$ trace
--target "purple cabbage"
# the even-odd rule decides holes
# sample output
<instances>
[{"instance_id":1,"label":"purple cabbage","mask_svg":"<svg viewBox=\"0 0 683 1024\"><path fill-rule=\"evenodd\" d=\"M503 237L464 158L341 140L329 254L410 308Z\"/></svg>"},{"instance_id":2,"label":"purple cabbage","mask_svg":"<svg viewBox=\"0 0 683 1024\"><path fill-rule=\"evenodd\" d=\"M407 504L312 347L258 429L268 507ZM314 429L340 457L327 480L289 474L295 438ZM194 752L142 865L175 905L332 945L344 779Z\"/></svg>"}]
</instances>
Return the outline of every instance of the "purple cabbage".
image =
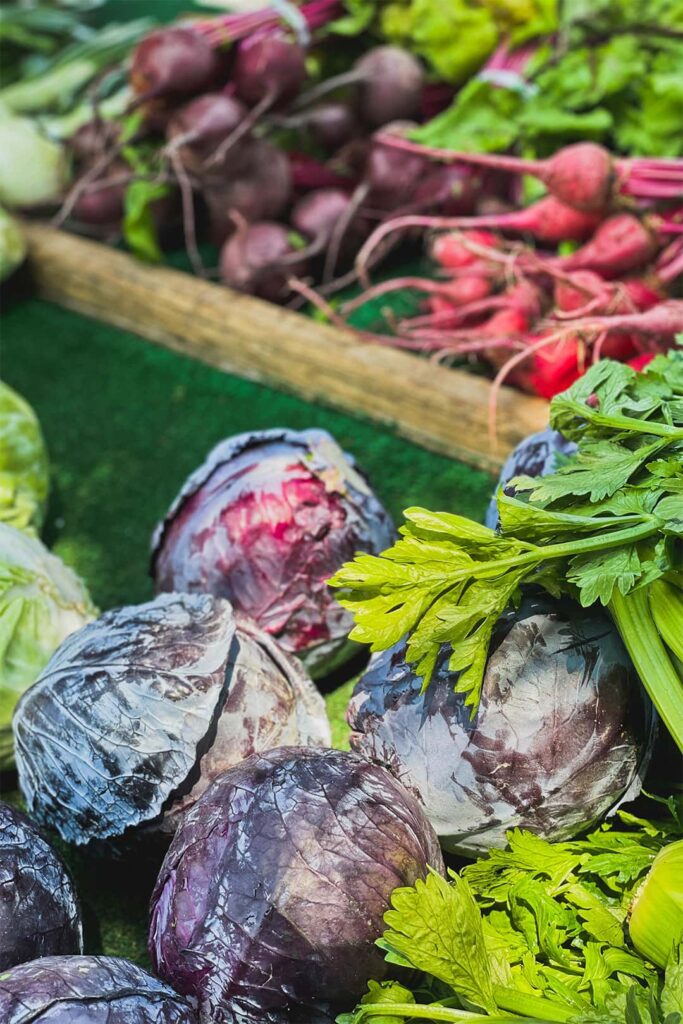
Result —
<instances>
[{"instance_id":1,"label":"purple cabbage","mask_svg":"<svg viewBox=\"0 0 683 1024\"><path fill-rule=\"evenodd\" d=\"M13 968L0 976L0 1019L3 1024L196 1024L197 1018L189 1003L167 986L134 964L119 958L100 956L51 956Z\"/></svg>"},{"instance_id":2,"label":"purple cabbage","mask_svg":"<svg viewBox=\"0 0 683 1024\"><path fill-rule=\"evenodd\" d=\"M575 443L565 438L558 432L546 427L545 430L531 434L520 442L512 452L503 466L494 494L515 477L523 475L532 477L545 476L555 472L563 460L574 454L577 448ZM485 523L491 530L498 526L498 511L494 495L486 512Z\"/></svg>"},{"instance_id":3,"label":"purple cabbage","mask_svg":"<svg viewBox=\"0 0 683 1024\"><path fill-rule=\"evenodd\" d=\"M358 649L348 638L353 622L351 614L340 607L325 581L358 552L380 553L393 542L395 534L392 522L360 471L326 431L313 429L304 431L274 430L238 435L219 444L187 480L162 523L158 527L153 540L152 571L158 591L208 592L229 599L237 610L253 619L288 651L299 656L315 678L331 671Z\"/></svg>"},{"instance_id":4,"label":"purple cabbage","mask_svg":"<svg viewBox=\"0 0 683 1024\"><path fill-rule=\"evenodd\" d=\"M201 1024L330 1024L337 1012L355 1005L370 978L381 979L388 968L375 942L383 930L383 917L392 891L425 876L428 866L444 870L438 841L418 801L385 770L349 752L284 747L248 759L217 778L186 815L168 851L153 894L149 944L154 970L177 990L197 1000Z\"/></svg>"},{"instance_id":5,"label":"purple cabbage","mask_svg":"<svg viewBox=\"0 0 683 1024\"><path fill-rule=\"evenodd\" d=\"M82 952L82 925L79 904L70 875L54 849L41 835L26 816L11 806L0 803L0 972L21 963L46 956Z\"/></svg>"},{"instance_id":6,"label":"purple cabbage","mask_svg":"<svg viewBox=\"0 0 683 1024\"><path fill-rule=\"evenodd\" d=\"M58 648L39 679L21 699L13 723L20 786L28 808L37 821L56 829L65 840L78 844L119 838L130 830L153 826L155 830L174 831L180 814L190 807L214 775L252 753L287 741L323 745L330 742L324 702L300 664L280 650L275 642L250 623L235 620L230 603L208 595L166 594L146 604L113 610L72 635Z\"/></svg>"},{"instance_id":7,"label":"purple cabbage","mask_svg":"<svg viewBox=\"0 0 683 1024\"><path fill-rule=\"evenodd\" d=\"M472 720L463 695L456 692L457 674L448 669L451 646L443 646L433 678L426 690L405 659L405 641L373 657L366 672L356 686L348 710L352 748L377 763L388 766L402 783L418 794L444 848L470 855L505 845L505 830L521 826L549 839L561 839L574 834L638 792L653 746L655 715L616 630L605 612L583 608L571 601L527 596L518 611L505 613L494 632L477 716Z\"/></svg>"}]
</instances>

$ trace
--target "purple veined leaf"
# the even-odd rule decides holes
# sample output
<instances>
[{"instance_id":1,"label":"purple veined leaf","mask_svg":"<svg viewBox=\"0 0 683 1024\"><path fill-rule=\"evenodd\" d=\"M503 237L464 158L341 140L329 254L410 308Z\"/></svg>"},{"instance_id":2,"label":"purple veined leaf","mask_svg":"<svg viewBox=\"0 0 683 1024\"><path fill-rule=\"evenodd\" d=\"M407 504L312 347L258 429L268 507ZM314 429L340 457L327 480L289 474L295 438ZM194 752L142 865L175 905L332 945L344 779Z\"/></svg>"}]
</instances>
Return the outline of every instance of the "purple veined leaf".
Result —
<instances>
[{"instance_id":1,"label":"purple veined leaf","mask_svg":"<svg viewBox=\"0 0 683 1024\"><path fill-rule=\"evenodd\" d=\"M526 596L519 610L505 613L494 632L478 712L473 720L461 694L455 691L458 675L447 667L451 649L444 644L431 682L423 694L422 683L405 660L405 641L374 656L355 689L348 710L352 748L373 761L388 766L402 783L418 794L444 848L471 856L506 844L505 831L515 827L527 829L555 841L576 834L637 794L653 749L656 716L613 624L603 610L584 609L570 600Z\"/></svg>"},{"instance_id":2,"label":"purple veined leaf","mask_svg":"<svg viewBox=\"0 0 683 1024\"><path fill-rule=\"evenodd\" d=\"M70 637L56 652L38 681L21 701L13 722L20 787L28 808L37 821L56 829L66 841L83 844L160 831L171 832L213 775L253 752L294 736L297 742L328 744L329 730L323 701L302 668L249 622L237 624L229 602L207 595L165 594L150 603L113 610Z\"/></svg>"},{"instance_id":3,"label":"purple veined leaf","mask_svg":"<svg viewBox=\"0 0 683 1024\"><path fill-rule=\"evenodd\" d=\"M382 979L388 968L375 942L384 929L383 919L394 887L413 884L431 868L444 870L438 840L418 801L386 771L351 752L284 747L251 757L217 778L185 817L166 856L153 894L149 944L155 971L178 990L197 1000L201 1024L327 1024L361 997L369 978Z\"/></svg>"},{"instance_id":4,"label":"purple veined leaf","mask_svg":"<svg viewBox=\"0 0 683 1024\"><path fill-rule=\"evenodd\" d=\"M125 960L106 956L51 956L13 968L0 976L0 1018L4 1024L118 1024L198 1024L195 1013L189 1002L141 968Z\"/></svg>"},{"instance_id":5,"label":"purple veined leaf","mask_svg":"<svg viewBox=\"0 0 683 1024\"><path fill-rule=\"evenodd\" d=\"M189 477L153 538L152 571L158 591L208 592L230 599L236 610L248 616L279 641L286 650L300 657L314 678L330 672L358 649L347 638L353 623L351 614L340 607L326 582L332 574L358 552L381 553L396 537L391 520L360 471L329 434L321 430L271 430L233 437L216 446L202 466Z\"/></svg>"}]
</instances>

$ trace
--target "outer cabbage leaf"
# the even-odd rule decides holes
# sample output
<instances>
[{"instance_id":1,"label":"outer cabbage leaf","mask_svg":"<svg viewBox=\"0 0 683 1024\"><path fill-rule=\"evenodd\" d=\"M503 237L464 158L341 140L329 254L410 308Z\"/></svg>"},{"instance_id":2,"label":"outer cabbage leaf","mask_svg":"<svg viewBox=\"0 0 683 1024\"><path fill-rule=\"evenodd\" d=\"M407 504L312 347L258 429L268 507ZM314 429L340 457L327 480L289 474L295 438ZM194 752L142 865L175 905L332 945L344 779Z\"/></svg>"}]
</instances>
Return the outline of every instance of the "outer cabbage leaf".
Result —
<instances>
[{"instance_id":1,"label":"outer cabbage leaf","mask_svg":"<svg viewBox=\"0 0 683 1024\"><path fill-rule=\"evenodd\" d=\"M196 1024L196 1014L187 1002L170 988L137 966L125 960L107 956L52 956L18 966L0 976L0 1019L6 1024L94 1024Z\"/></svg>"},{"instance_id":2,"label":"outer cabbage leaf","mask_svg":"<svg viewBox=\"0 0 683 1024\"><path fill-rule=\"evenodd\" d=\"M201 1021L213 1024L324 1024L362 995L369 978L381 979L387 969L375 944L383 929L383 917L394 889L426 876L428 865L444 870L439 844L419 802L388 771L348 752L282 746L263 755L254 755L218 777L184 818L165 859L151 900L150 951L156 972L178 990L198 1000Z\"/></svg>"},{"instance_id":3,"label":"outer cabbage leaf","mask_svg":"<svg viewBox=\"0 0 683 1024\"><path fill-rule=\"evenodd\" d=\"M56 852L24 814L5 804L0 804L0 973L20 963L51 955L78 953L82 951L82 926L78 902L70 876Z\"/></svg>"},{"instance_id":4,"label":"outer cabbage leaf","mask_svg":"<svg viewBox=\"0 0 683 1024\"><path fill-rule=\"evenodd\" d=\"M21 696L36 680L52 654L63 640L94 617L95 611L84 584L58 557L50 553L38 539L9 525L0 522L0 768L10 768L13 762L10 724L15 705Z\"/></svg>"},{"instance_id":5,"label":"outer cabbage leaf","mask_svg":"<svg viewBox=\"0 0 683 1024\"><path fill-rule=\"evenodd\" d=\"M47 453L39 423L32 409L24 399L4 383L0 381L0 520L21 529L31 526L39 529L42 523L49 486Z\"/></svg>"}]
</instances>

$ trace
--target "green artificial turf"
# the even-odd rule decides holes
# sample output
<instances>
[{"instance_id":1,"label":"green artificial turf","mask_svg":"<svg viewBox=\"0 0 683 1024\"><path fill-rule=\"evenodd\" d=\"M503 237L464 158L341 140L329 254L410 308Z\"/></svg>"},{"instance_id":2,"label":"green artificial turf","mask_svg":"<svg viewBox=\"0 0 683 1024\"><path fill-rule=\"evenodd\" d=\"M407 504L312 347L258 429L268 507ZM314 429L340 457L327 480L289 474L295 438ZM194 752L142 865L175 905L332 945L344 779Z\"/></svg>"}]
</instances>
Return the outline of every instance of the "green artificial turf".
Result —
<instances>
[{"instance_id":1,"label":"green artificial turf","mask_svg":"<svg viewBox=\"0 0 683 1024\"><path fill-rule=\"evenodd\" d=\"M11 308L2 319L2 378L26 397L40 417L50 454L52 489L43 540L84 577L99 608L143 601L153 596L147 561L150 534L187 475L203 460L209 448L222 438L242 431L280 426L298 429L313 426L327 428L367 471L380 497L398 520L402 509L415 503L481 518L492 486L490 476L426 451L368 423L228 375L114 329L35 299ZM86 949L124 956L144 964L147 905L159 860L152 855L129 854L117 863L62 848L75 876L86 914ZM327 698L335 745L345 746L347 733L343 717L353 681L342 682ZM3 796L16 800L11 780L5 779ZM453 408L453 431L459 430L458 410Z\"/></svg>"}]
</instances>

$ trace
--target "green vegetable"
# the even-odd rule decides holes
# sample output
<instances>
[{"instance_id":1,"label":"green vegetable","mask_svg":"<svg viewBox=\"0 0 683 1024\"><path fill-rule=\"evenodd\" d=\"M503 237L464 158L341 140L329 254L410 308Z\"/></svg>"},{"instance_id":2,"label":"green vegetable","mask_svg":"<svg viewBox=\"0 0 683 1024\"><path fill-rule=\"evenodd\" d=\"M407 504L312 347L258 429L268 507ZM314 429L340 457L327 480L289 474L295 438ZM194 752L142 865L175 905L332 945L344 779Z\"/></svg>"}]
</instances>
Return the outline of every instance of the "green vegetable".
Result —
<instances>
[{"instance_id":1,"label":"green vegetable","mask_svg":"<svg viewBox=\"0 0 683 1024\"><path fill-rule=\"evenodd\" d=\"M83 583L59 558L49 552L38 539L11 526L0 522L0 771L13 766L13 756L10 724L15 705L25 690L33 684L57 646L71 633L93 618L95 611Z\"/></svg>"},{"instance_id":2,"label":"green vegetable","mask_svg":"<svg viewBox=\"0 0 683 1024\"><path fill-rule=\"evenodd\" d=\"M380 556L362 555L335 574L330 584L344 589L339 602L354 613L356 624L350 636L381 651L409 633L408 657L428 685L442 643L452 644L451 669L461 672L456 689L466 695L466 702L476 713L493 625L510 603L518 600L522 584L537 584L553 594L568 593L587 607L598 601L609 608L642 681L671 734L683 751L683 678L670 643L682 613L683 477L683 350L656 357L642 374L612 360L599 363L551 403L551 426L578 444L578 453L547 478L516 478L514 498L501 491L496 498L501 526L499 534L459 516L408 508L402 539ZM654 582L663 580L672 586L663 612L660 588L655 588L653 606L648 592Z\"/></svg>"},{"instance_id":3,"label":"green vegetable","mask_svg":"<svg viewBox=\"0 0 683 1024\"><path fill-rule=\"evenodd\" d=\"M0 107L0 202L9 208L31 207L52 203L59 199L69 179L68 162L63 148L57 143L46 138L32 121L26 118L12 116Z\"/></svg>"},{"instance_id":4,"label":"green vegetable","mask_svg":"<svg viewBox=\"0 0 683 1024\"><path fill-rule=\"evenodd\" d=\"M562 31L528 60L522 77L513 75L509 84L499 76L494 87L484 90L475 89L476 78L460 91L448 109L415 132L413 137L427 145L458 150L499 151L514 145L527 156L546 156L564 144L589 138L604 143L613 150L658 156L683 156L683 85L680 72L683 61L683 4L678 0L663 0L647 5L638 0L600 0L586 8L580 1L561 5ZM470 124L500 123L506 131L488 138L486 133L467 135ZM507 125L500 113L510 106L515 111Z\"/></svg>"},{"instance_id":5,"label":"green vegetable","mask_svg":"<svg viewBox=\"0 0 683 1024\"><path fill-rule=\"evenodd\" d=\"M629 932L631 940L638 951L653 963L663 968L671 956L672 949L683 941L683 839L668 845L658 853L647 876L636 893L630 909ZM683 989L681 1007L683 1010Z\"/></svg>"},{"instance_id":6,"label":"green vegetable","mask_svg":"<svg viewBox=\"0 0 683 1024\"><path fill-rule=\"evenodd\" d=\"M441 79L457 84L463 82L481 66L504 36L515 45L555 31L557 24L557 0L450 0L446 4L440 0L395 0L389 3L382 3L375 0L345 0L346 15L331 24L331 30L344 35L353 35L370 31L423 57Z\"/></svg>"},{"instance_id":7,"label":"green vegetable","mask_svg":"<svg viewBox=\"0 0 683 1024\"><path fill-rule=\"evenodd\" d=\"M48 467L48 457L39 423L32 409L24 399L4 383L0 381L0 521L21 529L32 527L39 529L42 523L49 488Z\"/></svg>"},{"instance_id":8,"label":"green vegetable","mask_svg":"<svg viewBox=\"0 0 683 1024\"><path fill-rule=\"evenodd\" d=\"M151 19L141 18L122 25L110 24L98 31L85 30L80 34L86 37L60 50L56 57L41 69L39 74L23 75L21 79L0 90L0 104L17 114L32 113L59 108L64 110L83 89L104 69L126 58L134 46L155 25Z\"/></svg>"},{"instance_id":9,"label":"green vegetable","mask_svg":"<svg viewBox=\"0 0 683 1024\"><path fill-rule=\"evenodd\" d=\"M368 992L354 1012L339 1018L340 1024L397 1024L404 1020L503 1022L519 1019L584 1024L680 1024L683 1019L683 978L682 947L670 941L661 972L631 944L626 925L634 894L656 916L660 893L650 897L647 892L663 866L681 847L679 818L661 825L622 814L628 828L616 829L606 825L579 841L550 843L519 829L508 834L509 850L495 852L445 879L435 873L413 887L394 890L391 909L385 914L386 929L379 943L390 963L419 970L423 976L414 993L398 983L370 984ZM680 890L680 870L673 886Z\"/></svg>"},{"instance_id":10,"label":"green vegetable","mask_svg":"<svg viewBox=\"0 0 683 1024\"><path fill-rule=\"evenodd\" d=\"M23 261L26 255L26 243L21 229L16 221L0 206L0 282L8 278Z\"/></svg>"}]
</instances>

